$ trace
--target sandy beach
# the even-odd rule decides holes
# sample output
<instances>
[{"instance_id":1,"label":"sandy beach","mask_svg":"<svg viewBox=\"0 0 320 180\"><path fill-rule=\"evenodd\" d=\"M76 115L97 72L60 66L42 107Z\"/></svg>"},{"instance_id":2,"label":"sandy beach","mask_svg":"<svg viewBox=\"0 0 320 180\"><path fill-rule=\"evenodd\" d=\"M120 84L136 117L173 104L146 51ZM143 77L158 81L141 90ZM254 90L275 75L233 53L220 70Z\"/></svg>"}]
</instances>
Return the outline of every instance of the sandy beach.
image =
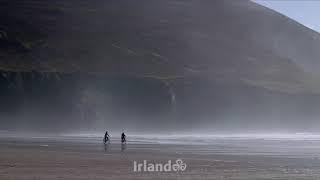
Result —
<instances>
[{"instance_id":1,"label":"sandy beach","mask_svg":"<svg viewBox=\"0 0 320 180\"><path fill-rule=\"evenodd\" d=\"M214 145L198 144L194 145L182 144L158 143L144 143L136 141L129 141L126 145L122 145L116 140L107 145L100 144L100 138L85 139L73 138L64 139L46 138L1 138L0 143L0 180L13 180L17 179L26 180L43 179L47 180L60 179L80 180L88 179L92 180L109 179L217 179L235 179L239 180L258 179L320 179L320 160L318 159L319 141L312 141L311 146L301 154L299 148L293 142L287 141L287 148L281 148L284 142L272 141L267 141L262 143L254 141L249 141L237 143L226 140L220 141ZM186 165L185 171L157 172L134 171L134 162L142 164L144 160L150 163L166 163L171 160L173 164L177 159L181 159ZM264 151L258 149L264 146ZM275 148L267 149L272 146Z\"/></svg>"}]
</instances>

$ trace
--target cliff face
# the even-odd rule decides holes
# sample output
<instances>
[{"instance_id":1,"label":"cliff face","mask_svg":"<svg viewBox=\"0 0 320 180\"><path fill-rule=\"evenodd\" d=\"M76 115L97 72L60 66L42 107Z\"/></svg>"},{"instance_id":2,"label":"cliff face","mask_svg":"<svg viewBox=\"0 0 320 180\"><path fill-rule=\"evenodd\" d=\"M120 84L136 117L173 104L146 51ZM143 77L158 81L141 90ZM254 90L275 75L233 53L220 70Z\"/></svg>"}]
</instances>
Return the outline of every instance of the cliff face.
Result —
<instances>
[{"instance_id":1,"label":"cliff face","mask_svg":"<svg viewBox=\"0 0 320 180\"><path fill-rule=\"evenodd\" d=\"M7 79L23 89L30 87L29 82L35 83L42 90L38 93L45 91L45 82L35 82L48 76L57 79L63 79L67 76L87 75L114 80L118 78L124 78L126 83L135 88L134 82L144 82L152 87L155 82L159 88L144 89L156 92L166 100L158 105L169 111L174 111L174 118L194 123L193 119L223 119L228 113L235 117L261 117L268 114L285 119L295 115L312 114L316 117L316 111L309 108L317 105L319 90L316 70L319 66L320 50L320 35L290 19L273 11L246 0L141 0L137 1L125 0L69 0L63 1L41 0L0 0L0 63L2 88L6 89L10 84ZM47 86L59 87L75 81L67 79L65 83L52 84L48 81ZM67 92L61 99L70 98ZM250 120L241 120L241 123L248 124ZM253 114L250 106L256 107ZM310 99L305 105L303 99ZM81 94L82 90L73 89ZM33 73L37 77L32 81ZM168 110L167 106L176 106ZM17 91L22 96L29 96ZM15 103L20 104L21 98ZM65 93L70 90L60 90ZM148 106L146 102L142 109Z\"/></svg>"}]
</instances>

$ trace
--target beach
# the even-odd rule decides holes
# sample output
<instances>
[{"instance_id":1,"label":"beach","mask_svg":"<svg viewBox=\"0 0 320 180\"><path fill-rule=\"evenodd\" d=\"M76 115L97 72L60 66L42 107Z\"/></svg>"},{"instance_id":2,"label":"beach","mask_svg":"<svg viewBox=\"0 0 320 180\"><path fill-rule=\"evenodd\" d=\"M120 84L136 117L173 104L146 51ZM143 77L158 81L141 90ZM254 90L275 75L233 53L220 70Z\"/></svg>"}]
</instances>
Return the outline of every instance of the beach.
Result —
<instances>
[{"instance_id":1,"label":"beach","mask_svg":"<svg viewBox=\"0 0 320 180\"><path fill-rule=\"evenodd\" d=\"M182 143L177 143L177 141L167 141L161 142L152 140L146 141L132 140L123 145L117 140L113 140L110 144L104 145L101 138L96 137L88 138L72 137L64 138L42 138L0 137L0 180L13 180L17 179L25 180L44 179L52 180L57 179L80 180L88 179L92 180L109 179L217 179L235 179L239 180L258 179L320 179L320 141L314 140L274 140L252 139L248 140L244 139L213 139L211 144L205 143ZM141 172L134 168L134 164L142 163L153 164L175 164L176 160L181 160L186 167L182 169L166 171L147 171L142 167Z\"/></svg>"}]
</instances>

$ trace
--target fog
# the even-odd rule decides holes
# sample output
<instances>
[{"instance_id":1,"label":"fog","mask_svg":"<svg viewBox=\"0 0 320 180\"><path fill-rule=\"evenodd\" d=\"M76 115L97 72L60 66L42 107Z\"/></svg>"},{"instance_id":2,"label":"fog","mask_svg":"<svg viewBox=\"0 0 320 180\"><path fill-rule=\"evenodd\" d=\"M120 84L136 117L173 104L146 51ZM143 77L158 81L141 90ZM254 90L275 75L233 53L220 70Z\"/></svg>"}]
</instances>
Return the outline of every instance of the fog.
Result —
<instances>
[{"instance_id":1,"label":"fog","mask_svg":"<svg viewBox=\"0 0 320 180\"><path fill-rule=\"evenodd\" d=\"M106 130L118 134L122 131L129 132L133 134L149 133L172 134L222 134L235 133L239 134L258 133L285 133L316 132L320 129L317 119L319 115L317 108L320 101L318 95L306 94L297 94L279 93L240 84L195 80L187 83L182 80L168 83L150 78L102 78L98 76L92 76L77 74L59 74L57 78L54 73L45 75L34 73L8 73L0 78L1 82L1 129L18 133L38 133L42 134L85 133L101 134Z\"/></svg>"}]
</instances>

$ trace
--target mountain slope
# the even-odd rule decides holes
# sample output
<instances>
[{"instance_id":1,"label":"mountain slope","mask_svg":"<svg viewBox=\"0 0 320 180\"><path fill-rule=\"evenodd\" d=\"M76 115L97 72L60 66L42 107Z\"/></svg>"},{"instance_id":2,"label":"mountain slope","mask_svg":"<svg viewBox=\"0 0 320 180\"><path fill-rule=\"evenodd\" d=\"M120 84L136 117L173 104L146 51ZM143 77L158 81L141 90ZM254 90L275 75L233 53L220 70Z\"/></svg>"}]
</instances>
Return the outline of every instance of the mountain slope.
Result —
<instances>
[{"instance_id":1,"label":"mountain slope","mask_svg":"<svg viewBox=\"0 0 320 180\"><path fill-rule=\"evenodd\" d=\"M99 0L88 1L80 0L57 1L43 0L28 0L24 1L14 0L7 1L1 0L0 5L0 68L5 71L31 71L68 73L75 72L122 76L169 78L203 76L210 76L213 80L217 77L232 77L244 82L277 90L298 92L303 91L318 92L317 84L310 73L319 66L317 61L319 57L320 35L281 15L247 0L234 1L230 0L223 1L167 0L160 1L150 0L131 1L127 0L121 2L114 0L103 1Z\"/></svg>"}]
</instances>

